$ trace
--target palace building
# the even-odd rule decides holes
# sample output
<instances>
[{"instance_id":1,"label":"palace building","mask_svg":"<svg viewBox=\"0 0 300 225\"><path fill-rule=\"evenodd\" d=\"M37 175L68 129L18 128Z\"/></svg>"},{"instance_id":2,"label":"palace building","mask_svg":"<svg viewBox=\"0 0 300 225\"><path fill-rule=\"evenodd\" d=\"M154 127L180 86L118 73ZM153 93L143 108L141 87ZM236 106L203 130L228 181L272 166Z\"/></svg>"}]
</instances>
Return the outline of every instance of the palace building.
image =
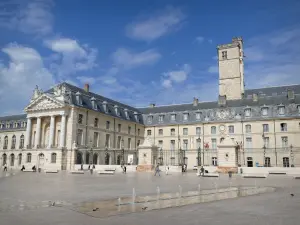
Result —
<instances>
[{"instance_id":1,"label":"palace building","mask_svg":"<svg viewBox=\"0 0 300 225\"><path fill-rule=\"evenodd\" d=\"M8 168L19 169L23 165L28 168L34 165L42 169L73 170L77 165L119 165L124 163L134 165L139 163L139 145L143 143L146 137L158 149L154 161L162 165L177 166L185 164L190 168L202 165L216 168L220 163L225 164L229 156L219 154L219 147L225 138L229 138L236 145L234 156L237 165L241 167L296 167L300 165L300 85L281 86L247 90L244 84L244 55L242 38L233 38L231 44L218 45L219 79L219 98L211 102L199 102L197 98L192 99L190 104L159 106L151 103L149 107L141 108L136 108L90 92L88 83L82 89L67 83L59 84L44 93L36 87L33 95L23 115L0 117L0 166L7 164Z\"/></svg>"}]
</instances>

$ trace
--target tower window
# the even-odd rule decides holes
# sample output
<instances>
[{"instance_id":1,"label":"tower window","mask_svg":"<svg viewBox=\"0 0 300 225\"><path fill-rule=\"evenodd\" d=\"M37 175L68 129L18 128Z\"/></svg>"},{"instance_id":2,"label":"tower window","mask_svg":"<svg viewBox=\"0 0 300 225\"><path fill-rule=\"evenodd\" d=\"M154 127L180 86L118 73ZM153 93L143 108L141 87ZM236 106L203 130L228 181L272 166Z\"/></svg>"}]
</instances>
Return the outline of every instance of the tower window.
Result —
<instances>
[{"instance_id":1,"label":"tower window","mask_svg":"<svg viewBox=\"0 0 300 225\"><path fill-rule=\"evenodd\" d=\"M227 59L227 51L222 51L222 59Z\"/></svg>"}]
</instances>

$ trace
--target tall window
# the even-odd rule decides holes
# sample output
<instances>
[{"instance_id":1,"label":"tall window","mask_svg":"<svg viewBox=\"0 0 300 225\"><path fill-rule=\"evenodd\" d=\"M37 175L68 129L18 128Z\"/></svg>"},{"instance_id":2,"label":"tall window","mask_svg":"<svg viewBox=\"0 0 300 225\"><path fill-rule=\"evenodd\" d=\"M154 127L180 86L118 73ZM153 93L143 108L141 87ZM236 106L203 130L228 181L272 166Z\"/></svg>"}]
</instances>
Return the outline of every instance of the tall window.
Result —
<instances>
[{"instance_id":1,"label":"tall window","mask_svg":"<svg viewBox=\"0 0 300 225\"><path fill-rule=\"evenodd\" d=\"M222 58L223 60L227 59L227 51L222 51Z\"/></svg>"},{"instance_id":2,"label":"tall window","mask_svg":"<svg viewBox=\"0 0 300 225\"><path fill-rule=\"evenodd\" d=\"M211 138L212 145L212 149L215 149L213 150L217 149L217 139L213 138L212 140Z\"/></svg>"},{"instance_id":3,"label":"tall window","mask_svg":"<svg viewBox=\"0 0 300 225\"><path fill-rule=\"evenodd\" d=\"M197 149L201 148L201 139L199 138L197 138L196 143L196 147Z\"/></svg>"},{"instance_id":4,"label":"tall window","mask_svg":"<svg viewBox=\"0 0 300 225\"><path fill-rule=\"evenodd\" d=\"M83 114L79 114L78 117L78 123L81 124L83 123Z\"/></svg>"},{"instance_id":5,"label":"tall window","mask_svg":"<svg viewBox=\"0 0 300 225\"><path fill-rule=\"evenodd\" d=\"M98 147L98 143L99 133L98 132L94 132L93 146L94 147Z\"/></svg>"},{"instance_id":6,"label":"tall window","mask_svg":"<svg viewBox=\"0 0 300 225\"><path fill-rule=\"evenodd\" d=\"M213 126L211 128L211 134L216 134L216 128L217 127Z\"/></svg>"},{"instance_id":7,"label":"tall window","mask_svg":"<svg viewBox=\"0 0 300 225\"><path fill-rule=\"evenodd\" d=\"M283 157L283 167L289 167L289 158L287 157Z\"/></svg>"},{"instance_id":8,"label":"tall window","mask_svg":"<svg viewBox=\"0 0 300 225\"><path fill-rule=\"evenodd\" d=\"M106 129L109 130L110 128L110 121L106 121Z\"/></svg>"},{"instance_id":9,"label":"tall window","mask_svg":"<svg viewBox=\"0 0 300 225\"><path fill-rule=\"evenodd\" d=\"M18 165L20 166L22 163L22 153L19 153L18 158Z\"/></svg>"},{"instance_id":10,"label":"tall window","mask_svg":"<svg viewBox=\"0 0 300 225\"><path fill-rule=\"evenodd\" d=\"M183 128L183 135L188 135L188 128Z\"/></svg>"},{"instance_id":11,"label":"tall window","mask_svg":"<svg viewBox=\"0 0 300 225\"><path fill-rule=\"evenodd\" d=\"M196 135L201 135L201 127L196 127Z\"/></svg>"},{"instance_id":12,"label":"tall window","mask_svg":"<svg viewBox=\"0 0 300 225\"><path fill-rule=\"evenodd\" d=\"M185 139L183 141L183 150L188 150L188 141L189 140Z\"/></svg>"},{"instance_id":13,"label":"tall window","mask_svg":"<svg viewBox=\"0 0 300 225\"><path fill-rule=\"evenodd\" d=\"M52 153L51 156L51 163L56 163L56 158L57 154L56 153Z\"/></svg>"},{"instance_id":14,"label":"tall window","mask_svg":"<svg viewBox=\"0 0 300 225\"><path fill-rule=\"evenodd\" d=\"M170 131L171 136L175 136L175 129L173 127Z\"/></svg>"},{"instance_id":15,"label":"tall window","mask_svg":"<svg viewBox=\"0 0 300 225\"><path fill-rule=\"evenodd\" d=\"M171 121L175 121L176 119L176 115L175 114L171 114Z\"/></svg>"},{"instance_id":16,"label":"tall window","mask_svg":"<svg viewBox=\"0 0 300 225\"><path fill-rule=\"evenodd\" d=\"M282 123L281 122L280 127L281 132L286 132L287 130L287 124L286 123Z\"/></svg>"},{"instance_id":17,"label":"tall window","mask_svg":"<svg viewBox=\"0 0 300 225\"><path fill-rule=\"evenodd\" d=\"M268 114L268 109L269 108L265 107L261 109L261 112L263 116L267 116Z\"/></svg>"},{"instance_id":18,"label":"tall window","mask_svg":"<svg viewBox=\"0 0 300 225\"><path fill-rule=\"evenodd\" d=\"M3 149L7 149L8 145L8 136L5 136L4 140L4 144Z\"/></svg>"},{"instance_id":19,"label":"tall window","mask_svg":"<svg viewBox=\"0 0 300 225\"><path fill-rule=\"evenodd\" d=\"M118 124L118 132L121 132L121 124Z\"/></svg>"},{"instance_id":20,"label":"tall window","mask_svg":"<svg viewBox=\"0 0 300 225\"><path fill-rule=\"evenodd\" d=\"M95 118L94 121L94 127L98 127L98 122L99 122L98 118Z\"/></svg>"},{"instance_id":21,"label":"tall window","mask_svg":"<svg viewBox=\"0 0 300 225\"><path fill-rule=\"evenodd\" d=\"M267 167L271 167L271 164L270 157L265 157L265 159L264 166Z\"/></svg>"},{"instance_id":22,"label":"tall window","mask_svg":"<svg viewBox=\"0 0 300 225\"><path fill-rule=\"evenodd\" d=\"M140 136L140 129L138 129L137 135Z\"/></svg>"},{"instance_id":23,"label":"tall window","mask_svg":"<svg viewBox=\"0 0 300 225\"><path fill-rule=\"evenodd\" d=\"M12 140L11 149L15 149L16 143L16 137L17 136L13 135Z\"/></svg>"},{"instance_id":24,"label":"tall window","mask_svg":"<svg viewBox=\"0 0 300 225\"><path fill-rule=\"evenodd\" d=\"M27 153L27 163L31 163L32 154L31 153Z\"/></svg>"},{"instance_id":25,"label":"tall window","mask_svg":"<svg viewBox=\"0 0 300 225\"><path fill-rule=\"evenodd\" d=\"M229 133L232 134L234 133L234 126L232 125L231 124L228 128Z\"/></svg>"},{"instance_id":26,"label":"tall window","mask_svg":"<svg viewBox=\"0 0 300 225\"><path fill-rule=\"evenodd\" d=\"M212 164L213 166L217 166L217 157L212 157Z\"/></svg>"},{"instance_id":27,"label":"tall window","mask_svg":"<svg viewBox=\"0 0 300 225\"><path fill-rule=\"evenodd\" d=\"M21 135L20 138L20 149L23 149L24 147L24 135Z\"/></svg>"},{"instance_id":28,"label":"tall window","mask_svg":"<svg viewBox=\"0 0 300 225\"><path fill-rule=\"evenodd\" d=\"M269 137L264 137L263 141L264 139L264 146L267 148L269 148Z\"/></svg>"},{"instance_id":29,"label":"tall window","mask_svg":"<svg viewBox=\"0 0 300 225\"><path fill-rule=\"evenodd\" d=\"M159 122L163 122L164 120L164 115L159 115Z\"/></svg>"},{"instance_id":30,"label":"tall window","mask_svg":"<svg viewBox=\"0 0 300 225\"><path fill-rule=\"evenodd\" d=\"M7 162L7 155L4 153L2 156L2 165L5 165Z\"/></svg>"},{"instance_id":31,"label":"tall window","mask_svg":"<svg viewBox=\"0 0 300 225\"><path fill-rule=\"evenodd\" d=\"M286 137L281 137L282 142L282 146L283 148L287 148L288 146L288 137L284 136Z\"/></svg>"},{"instance_id":32,"label":"tall window","mask_svg":"<svg viewBox=\"0 0 300 225\"><path fill-rule=\"evenodd\" d=\"M131 126L128 126L128 134L131 134Z\"/></svg>"},{"instance_id":33,"label":"tall window","mask_svg":"<svg viewBox=\"0 0 300 225\"><path fill-rule=\"evenodd\" d=\"M245 110L245 117L250 117L251 115L251 110L252 109L248 108L246 109Z\"/></svg>"},{"instance_id":34,"label":"tall window","mask_svg":"<svg viewBox=\"0 0 300 225\"><path fill-rule=\"evenodd\" d=\"M78 146L82 145L83 131L82 129L78 129L77 134L77 145L80 145Z\"/></svg>"},{"instance_id":35,"label":"tall window","mask_svg":"<svg viewBox=\"0 0 300 225\"><path fill-rule=\"evenodd\" d=\"M188 120L188 113L184 113L183 116L183 120L186 121Z\"/></svg>"},{"instance_id":36,"label":"tall window","mask_svg":"<svg viewBox=\"0 0 300 225\"><path fill-rule=\"evenodd\" d=\"M127 142L128 146L127 145L128 149L131 149L131 138L128 138L128 144Z\"/></svg>"},{"instance_id":37,"label":"tall window","mask_svg":"<svg viewBox=\"0 0 300 225\"><path fill-rule=\"evenodd\" d=\"M175 149L175 140L171 140L170 143L170 147L171 151L174 151Z\"/></svg>"},{"instance_id":38,"label":"tall window","mask_svg":"<svg viewBox=\"0 0 300 225\"><path fill-rule=\"evenodd\" d=\"M158 135L159 134L161 137L163 134L163 129L159 129Z\"/></svg>"},{"instance_id":39,"label":"tall window","mask_svg":"<svg viewBox=\"0 0 300 225\"><path fill-rule=\"evenodd\" d=\"M121 149L121 136L118 136L117 143L117 148L120 149Z\"/></svg>"},{"instance_id":40,"label":"tall window","mask_svg":"<svg viewBox=\"0 0 300 225\"><path fill-rule=\"evenodd\" d=\"M151 132L152 134L151 130L147 130L147 136L151 136Z\"/></svg>"},{"instance_id":41,"label":"tall window","mask_svg":"<svg viewBox=\"0 0 300 225\"><path fill-rule=\"evenodd\" d=\"M247 137L246 140L246 149L252 149L252 138L251 137Z\"/></svg>"},{"instance_id":42,"label":"tall window","mask_svg":"<svg viewBox=\"0 0 300 225\"><path fill-rule=\"evenodd\" d=\"M148 123L152 123L153 117L152 116L148 116L147 121Z\"/></svg>"},{"instance_id":43,"label":"tall window","mask_svg":"<svg viewBox=\"0 0 300 225\"><path fill-rule=\"evenodd\" d=\"M201 118L201 113L200 112L196 112L196 120L200 120Z\"/></svg>"},{"instance_id":44,"label":"tall window","mask_svg":"<svg viewBox=\"0 0 300 225\"><path fill-rule=\"evenodd\" d=\"M263 132L269 132L269 125L267 124L263 124Z\"/></svg>"},{"instance_id":45,"label":"tall window","mask_svg":"<svg viewBox=\"0 0 300 225\"><path fill-rule=\"evenodd\" d=\"M110 146L110 134L106 134L105 145L108 149Z\"/></svg>"},{"instance_id":46,"label":"tall window","mask_svg":"<svg viewBox=\"0 0 300 225\"><path fill-rule=\"evenodd\" d=\"M284 115L285 113L285 107L284 106L280 106L279 105L278 110L279 115Z\"/></svg>"},{"instance_id":47,"label":"tall window","mask_svg":"<svg viewBox=\"0 0 300 225\"><path fill-rule=\"evenodd\" d=\"M137 146L141 145L140 144L140 140L137 140Z\"/></svg>"},{"instance_id":48,"label":"tall window","mask_svg":"<svg viewBox=\"0 0 300 225\"><path fill-rule=\"evenodd\" d=\"M246 125L245 127L246 133L251 133L251 125Z\"/></svg>"},{"instance_id":49,"label":"tall window","mask_svg":"<svg viewBox=\"0 0 300 225\"><path fill-rule=\"evenodd\" d=\"M158 146L160 150L163 146L163 140L159 140L158 142Z\"/></svg>"}]
</instances>

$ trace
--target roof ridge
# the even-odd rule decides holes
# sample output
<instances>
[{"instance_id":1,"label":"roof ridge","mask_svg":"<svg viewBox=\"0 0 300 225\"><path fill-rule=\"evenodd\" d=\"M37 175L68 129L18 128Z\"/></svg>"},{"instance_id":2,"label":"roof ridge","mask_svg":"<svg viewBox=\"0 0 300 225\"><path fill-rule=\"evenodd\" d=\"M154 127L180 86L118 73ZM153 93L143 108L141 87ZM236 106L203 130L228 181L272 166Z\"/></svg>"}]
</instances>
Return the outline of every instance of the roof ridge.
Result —
<instances>
[{"instance_id":1,"label":"roof ridge","mask_svg":"<svg viewBox=\"0 0 300 225\"><path fill-rule=\"evenodd\" d=\"M244 91L257 90L265 89L272 88L276 88L285 87L296 86L300 86L300 84L288 84L290 85L285 85L275 86L271 86L260 88L247 89Z\"/></svg>"}]
</instances>

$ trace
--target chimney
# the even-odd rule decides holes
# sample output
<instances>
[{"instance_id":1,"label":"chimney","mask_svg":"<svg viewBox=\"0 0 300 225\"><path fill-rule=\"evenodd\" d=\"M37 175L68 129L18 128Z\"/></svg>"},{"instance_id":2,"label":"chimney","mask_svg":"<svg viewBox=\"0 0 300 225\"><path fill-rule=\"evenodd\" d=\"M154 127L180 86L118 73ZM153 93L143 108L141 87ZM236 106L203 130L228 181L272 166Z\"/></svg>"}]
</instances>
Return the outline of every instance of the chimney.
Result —
<instances>
[{"instance_id":1,"label":"chimney","mask_svg":"<svg viewBox=\"0 0 300 225\"><path fill-rule=\"evenodd\" d=\"M287 94L288 98L288 100L294 100L295 99L294 92L293 90L288 90Z\"/></svg>"},{"instance_id":2,"label":"chimney","mask_svg":"<svg viewBox=\"0 0 300 225\"><path fill-rule=\"evenodd\" d=\"M89 92L89 84L87 82L84 86L84 88L85 92Z\"/></svg>"},{"instance_id":3,"label":"chimney","mask_svg":"<svg viewBox=\"0 0 300 225\"><path fill-rule=\"evenodd\" d=\"M227 102L227 100L226 95L222 96L219 95L219 97L218 102L219 106L226 106Z\"/></svg>"},{"instance_id":4,"label":"chimney","mask_svg":"<svg viewBox=\"0 0 300 225\"><path fill-rule=\"evenodd\" d=\"M151 108L154 108L155 106L154 102L153 104L152 102L150 105Z\"/></svg>"},{"instance_id":5,"label":"chimney","mask_svg":"<svg viewBox=\"0 0 300 225\"><path fill-rule=\"evenodd\" d=\"M193 102L193 106L198 106L198 102L199 102L197 98L194 97Z\"/></svg>"}]
</instances>

